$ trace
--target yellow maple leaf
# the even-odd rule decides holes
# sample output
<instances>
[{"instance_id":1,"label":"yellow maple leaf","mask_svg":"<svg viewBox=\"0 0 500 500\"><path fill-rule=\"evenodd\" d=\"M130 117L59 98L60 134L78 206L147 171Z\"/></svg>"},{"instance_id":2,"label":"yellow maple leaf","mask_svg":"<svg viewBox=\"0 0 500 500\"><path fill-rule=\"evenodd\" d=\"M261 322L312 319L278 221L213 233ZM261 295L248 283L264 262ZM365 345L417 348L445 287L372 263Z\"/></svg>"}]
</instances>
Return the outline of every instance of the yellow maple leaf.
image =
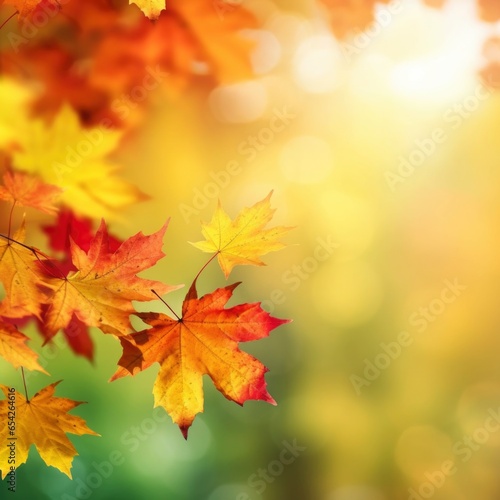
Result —
<instances>
[{"instance_id":1,"label":"yellow maple leaf","mask_svg":"<svg viewBox=\"0 0 500 500\"><path fill-rule=\"evenodd\" d=\"M136 4L148 18L154 20L158 19L161 11L165 9L166 5L165 0L129 0L129 4Z\"/></svg>"},{"instance_id":2,"label":"yellow maple leaf","mask_svg":"<svg viewBox=\"0 0 500 500\"><path fill-rule=\"evenodd\" d=\"M277 240L287 233L291 228L281 226L268 229L263 229L271 220L275 210L270 208L271 191L268 196L251 207L243 209L233 222L219 203L212 219L208 224L202 222L202 233L206 240L191 244L203 251L211 253L216 252L220 266L227 278L235 265L255 265L260 266L265 265L259 257L269 252L279 250L287 246Z\"/></svg>"},{"instance_id":3,"label":"yellow maple leaf","mask_svg":"<svg viewBox=\"0 0 500 500\"><path fill-rule=\"evenodd\" d=\"M36 267L37 260L33 252L28 248L22 245L25 239L25 221L10 241L0 237L0 281L3 285L5 290L5 297L0 306L0 316L16 318L32 315L39 317L41 299L43 295L38 286L43 283Z\"/></svg>"},{"instance_id":4,"label":"yellow maple leaf","mask_svg":"<svg viewBox=\"0 0 500 500\"><path fill-rule=\"evenodd\" d=\"M0 322L0 356L4 358L16 368L23 367L32 370L37 370L49 375L37 362L38 355L24 343L28 340L27 336L18 331L16 327L8 323Z\"/></svg>"},{"instance_id":5,"label":"yellow maple leaf","mask_svg":"<svg viewBox=\"0 0 500 500\"><path fill-rule=\"evenodd\" d=\"M71 478L71 469L73 458L78 454L65 433L80 435L88 434L100 436L87 426L84 420L80 417L68 414L69 411L83 403L64 398L54 397L55 388L60 382L60 380L44 388L27 401L23 395L16 391L12 392L5 385L0 385L2 391L7 399L0 402L0 418L2 422L0 429L0 467L2 479L7 475L12 465L8 458L13 459L15 468L25 463L27 459L30 446L34 444L46 465L55 467ZM14 410L16 416L12 419L9 418Z\"/></svg>"},{"instance_id":6,"label":"yellow maple leaf","mask_svg":"<svg viewBox=\"0 0 500 500\"><path fill-rule=\"evenodd\" d=\"M134 202L142 197L137 188L114 174L118 167L106 159L107 155L116 149L122 134L104 127L83 128L75 111L70 106L64 105L49 126L42 120L33 120L26 124L17 142L21 150L13 152L12 159L13 167L18 170L39 175L45 182L62 188L61 202L77 213L94 218L115 216L117 210Z\"/></svg>"}]
</instances>

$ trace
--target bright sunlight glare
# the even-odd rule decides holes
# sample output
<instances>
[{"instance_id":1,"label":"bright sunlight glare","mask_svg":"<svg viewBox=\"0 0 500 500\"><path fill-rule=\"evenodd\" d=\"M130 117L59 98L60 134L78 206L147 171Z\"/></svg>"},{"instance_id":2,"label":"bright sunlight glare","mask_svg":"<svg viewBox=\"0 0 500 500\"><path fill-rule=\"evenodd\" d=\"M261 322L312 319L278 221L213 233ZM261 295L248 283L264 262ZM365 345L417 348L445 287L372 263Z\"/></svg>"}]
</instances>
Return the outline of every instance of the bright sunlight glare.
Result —
<instances>
[{"instance_id":1,"label":"bright sunlight glare","mask_svg":"<svg viewBox=\"0 0 500 500\"><path fill-rule=\"evenodd\" d=\"M419 4L414 6L410 15L403 16L395 22L401 22L400 29L409 39L413 38L417 53L419 45L423 45L425 53L418 54L412 59L400 61L393 67L389 79L391 90L401 96L411 99L420 99L440 101L462 95L469 87L476 74L478 57L488 32L486 27L478 21L474 14L474 5L468 0L461 2L449 2L446 12L437 12ZM423 33L427 39L432 39L434 48L429 51L426 44L422 44L420 39Z\"/></svg>"}]
</instances>

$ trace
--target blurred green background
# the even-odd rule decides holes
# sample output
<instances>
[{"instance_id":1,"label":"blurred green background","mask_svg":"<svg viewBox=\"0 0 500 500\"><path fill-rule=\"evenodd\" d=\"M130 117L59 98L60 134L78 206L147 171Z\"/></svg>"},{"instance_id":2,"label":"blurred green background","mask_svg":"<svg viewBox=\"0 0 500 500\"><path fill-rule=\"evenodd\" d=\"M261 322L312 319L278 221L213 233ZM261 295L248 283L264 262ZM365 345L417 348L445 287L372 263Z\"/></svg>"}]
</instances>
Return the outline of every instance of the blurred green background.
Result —
<instances>
[{"instance_id":1,"label":"blurred green background","mask_svg":"<svg viewBox=\"0 0 500 500\"><path fill-rule=\"evenodd\" d=\"M286 11L271 2L249 2L265 20L254 54L255 80L216 88L209 95L193 89L174 101L156 90L142 126L127 135L115 159L123 166L122 174L152 198L121 213L119 220L109 221L113 232L124 238L141 231L152 234L171 216L165 240L166 258L143 276L188 286L207 258L186 242L200 240L200 220L209 220L219 198L231 217L273 191L272 204L277 210L272 223L298 227L286 238L290 246L265 258L267 268L238 267L228 282L243 281L231 303L260 301L277 317L294 319L263 340L241 346L269 367L268 388L279 406L251 401L242 408L225 400L206 379L205 413L197 417L186 441L162 409L153 410L152 388L157 368L107 384L121 353L117 341L94 331L95 365L73 355L60 338L54 347L42 347L37 333L27 330L52 377L31 374L28 380L30 394L61 378L56 395L89 402L75 410L101 437L70 437L80 455L74 459L73 482L54 468L47 468L32 448L29 461L18 470L18 498L54 499L249 500L269 499L346 500L497 500L500 496L500 371L499 356L500 228L500 96L476 75L482 66L482 43L496 28L478 21L472 1L452 2L441 12L409 0L365 47L341 45L306 2L294 2L295 9ZM210 266L198 283L203 294L226 283L217 265ZM2 383L21 389L20 375L0 360ZM179 312L186 289L168 295L169 304ZM160 303L139 304L137 309L165 311ZM7 497L5 482L0 496Z\"/></svg>"}]
</instances>

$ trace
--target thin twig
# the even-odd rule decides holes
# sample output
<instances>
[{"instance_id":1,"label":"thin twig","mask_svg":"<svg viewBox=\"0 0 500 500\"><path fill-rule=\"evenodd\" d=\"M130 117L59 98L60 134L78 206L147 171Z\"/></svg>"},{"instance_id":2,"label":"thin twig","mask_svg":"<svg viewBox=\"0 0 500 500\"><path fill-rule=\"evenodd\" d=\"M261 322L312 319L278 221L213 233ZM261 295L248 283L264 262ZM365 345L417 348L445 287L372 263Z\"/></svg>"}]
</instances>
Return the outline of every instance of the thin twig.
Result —
<instances>
[{"instance_id":1,"label":"thin twig","mask_svg":"<svg viewBox=\"0 0 500 500\"><path fill-rule=\"evenodd\" d=\"M5 239L13 243L15 243L23 247L33 253L35 257L42 266L52 277L61 279L66 280L67 278L61 270L52 262L51 257L47 255L43 252L35 248L20 242L10 237L0 233L0 237ZM40 256L44 257L51 265L54 268L58 271L60 276L56 276L45 264L40 258Z\"/></svg>"},{"instance_id":2,"label":"thin twig","mask_svg":"<svg viewBox=\"0 0 500 500\"><path fill-rule=\"evenodd\" d=\"M199 277L204 270L210 263L220 252L221 251L217 251L205 264L200 270L193 281L195 282Z\"/></svg>"},{"instance_id":3,"label":"thin twig","mask_svg":"<svg viewBox=\"0 0 500 500\"><path fill-rule=\"evenodd\" d=\"M12 205L9 216L8 231L8 235L10 238L11 234L12 220L14 209L16 204L16 200L14 200L14 202Z\"/></svg>"},{"instance_id":4,"label":"thin twig","mask_svg":"<svg viewBox=\"0 0 500 500\"><path fill-rule=\"evenodd\" d=\"M26 398L27 403L29 403L28 393L26 383L24 369L25 368L21 367L22 378L24 386Z\"/></svg>"},{"instance_id":5,"label":"thin twig","mask_svg":"<svg viewBox=\"0 0 500 500\"><path fill-rule=\"evenodd\" d=\"M177 319L179 321L181 321L181 319L169 305L155 290L151 289L151 292L155 294L159 299L159 300L163 302L166 306L172 313Z\"/></svg>"},{"instance_id":6,"label":"thin twig","mask_svg":"<svg viewBox=\"0 0 500 500\"><path fill-rule=\"evenodd\" d=\"M3 22L0 26L0 31L15 15L19 14L18 13L17 9L12 15Z\"/></svg>"}]
</instances>

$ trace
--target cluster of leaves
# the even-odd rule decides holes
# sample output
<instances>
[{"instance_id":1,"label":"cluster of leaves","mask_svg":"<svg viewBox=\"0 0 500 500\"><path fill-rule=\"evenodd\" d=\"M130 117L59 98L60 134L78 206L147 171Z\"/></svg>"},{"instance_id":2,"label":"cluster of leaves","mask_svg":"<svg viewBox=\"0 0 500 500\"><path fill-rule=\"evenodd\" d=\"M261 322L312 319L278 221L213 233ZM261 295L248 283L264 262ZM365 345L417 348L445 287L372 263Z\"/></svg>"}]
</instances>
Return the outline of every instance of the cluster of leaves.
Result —
<instances>
[{"instance_id":1,"label":"cluster of leaves","mask_svg":"<svg viewBox=\"0 0 500 500\"><path fill-rule=\"evenodd\" d=\"M262 338L287 320L274 319L256 303L226 307L238 282L198 297L197 278L216 256L226 279L235 265L261 265L260 255L282 248L279 240L289 229L282 227L265 229L271 218L270 195L231 220L219 204L211 222L202 227L205 240L193 245L213 255L190 285L180 314L137 313L132 302L154 300L179 287L137 277L163 257L162 244L168 222L153 235L137 234L124 241L110 235L106 222L124 207L145 198L139 190L118 175L118 166L111 158L127 131L138 124L153 90L170 99L191 85L207 87L251 78L251 41L241 33L258 27L257 19L244 3L227 0L166 1L162 0L0 0L0 147L0 209L8 223L0 237L0 281L4 289L0 310L0 355L24 373L24 369L45 372L35 353L26 344L28 337L19 330L33 321L47 344L61 331L74 353L92 360L95 351L88 328L94 328L119 340L124 351L112 380L142 371L157 362L161 365L154 387L155 406L163 406L187 437L188 428L203 407L202 376L207 373L222 394L240 404L252 398L274 403L263 378L267 369L255 358L239 350L238 343ZM53 465L71 477L71 464L76 451L65 434L95 434L80 418L67 413L81 403L54 396L56 381L30 398L16 391L17 467L26 461L30 445L34 443L47 465ZM331 20L332 31L341 39L371 24L377 3L389 4L388 0L317 0ZM44 251L26 243L26 222L14 217L19 207L38 210L53 218L43 226L48 248ZM481 19L492 22L500 19L498 0L477 0ZM494 64L486 70L498 74L498 41L493 40L485 50ZM0 469L4 477L9 468L6 446L0 450ZM137 332L131 327L131 314L141 319L149 327ZM8 420L7 400L0 401L0 419ZM423 0L428 6L442 8L444 0ZM1 426L0 442L8 439L8 426ZM8 388L0 385L6 397Z\"/></svg>"},{"instance_id":2,"label":"cluster of leaves","mask_svg":"<svg viewBox=\"0 0 500 500\"><path fill-rule=\"evenodd\" d=\"M40 90L33 105L34 112L49 118L68 102L85 124L96 124L104 115L117 124L126 125L130 113L140 112L139 98L130 100L130 94L136 86L140 88L150 79L148 88L157 84L169 94L175 94L191 83L230 82L251 77L250 51L253 44L241 35L242 30L256 28L256 18L243 6L224 10L222 17L211 0L192 0L188 2L134 1L154 22L147 18L140 10L123 0L94 0L85 2L50 0L4 0L0 3L15 9L10 16L18 15L19 23L17 30L9 31L0 53L0 62L3 73L24 81L36 83Z\"/></svg>"},{"instance_id":3,"label":"cluster of leaves","mask_svg":"<svg viewBox=\"0 0 500 500\"><path fill-rule=\"evenodd\" d=\"M270 331L288 321L272 317L256 303L225 307L237 283L198 297L196 282L202 270L217 256L226 279L235 265L263 265L260 256L284 246L277 240L289 230L283 227L265 229L272 216L270 194L265 199L242 211L233 222L219 205L211 221L203 227L204 240L193 245L213 255L194 280L183 303L182 314L137 313L132 302L153 300L179 287L137 277L137 273L152 267L164 256L162 245L168 222L153 235L139 233L122 242L109 236L104 219L94 235L90 229L90 220L79 219L71 211L61 211L54 224L45 227L51 248L60 252L61 258L57 259L25 243L25 223L12 234L0 235L0 280L5 290L5 297L0 304L0 354L16 368L45 371L37 362L37 354L26 345L28 337L18 330L18 325L34 319L47 342L62 330L74 352L91 358L93 351L88 329L93 327L120 340L123 350L118 369L111 380L142 371L157 362L161 366L154 388L155 406L162 406L179 426L185 437L197 413L203 410L202 376L207 373L226 398L241 404L252 398L274 403L266 388L264 375L267 370L258 360L239 350L238 343L266 337ZM70 475L70 467L75 451L63 432L94 434L81 419L64 414L80 403L53 397L55 382L30 399L16 392L17 450L17 466L25 462L30 444L35 444L45 462ZM44 183L38 176L7 170L0 188L0 198L14 207L31 207L52 215L56 210L59 188ZM151 327L135 333L130 321L130 315L136 315ZM4 446L0 454L0 471L8 472L8 449ZM7 421L8 401L0 401L0 415ZM9 430L5 425L0 431L0 441L8 442ZM7 396L7 387L1 387Z\"/></svg>"},{"instance_id":4,"label":"cluster of leaves","mask_svg":"<svg viewBox=\"0 0 500 500\"><path fill-rule=\"evenodd\" d=\"M162 245L168 222L153 235L139 233L123 241L109 234L107 222L123 208L145 197L137 188L119 177L118 166L110 159L128 129L136 125L153 89L163 91L165 96L174 96L191 84L211 86L251 78L250 50L253 44L240 33L256 27L256 18L244 7L204 0L186 2L99 0L84 2L52 0L0 0L0 29L3 36L0 42L0 208L7 223L0 234L0 282L4 289L0 306L0 356L21 371L25 393L15 392L16 468L26 462L30 446L34 443L43 460L71 477L71 464L76 451L65 433L96 435L81 418L67 414L81 403L54 396L57 381L30 397L23 370L36 370L49 375L39 363L37 353L27 346L26 324L33 322L47 345L58 334L63 334L73 352L92 360L95 352L89 328L119 339L124 351L112 380L137 373L158 362L161 366L154 388L155 406L163 406L186 436L196 414L203 410L202 376L207 373L224 396L240 404L253 398L275 403L265 388L265 366L239 349L239 343L263 338L286 321L271 317L258 303L225 307L238 282L198 297L197 280L201 272L216 256L227 279L234 265L261 265L260 256L283 246L278 240L288 228L265 229L272 216L269 196L252 207L243 210L233 222L219 205L212 221L203 228L206 240L194 245L214 254L190 285L180 314L137 313L133 302L156 300L179 287L137 277L138 273L154 266L164 256ZM51 219L42 227L48 247L42 251L28 243L34 223L19 217L19 208L32 215L36 209ZM10 469L8 447L1 446L0 469L3 478ZM12 417L7 399L0 402L0 416L5 423ZM129 318L134 314L150 327L136 333ZM1 426L0 441L5 444L12 436L12 426ZM12 393L6 386L0 386L6 397Z\"/></svg>"}]
</instances>

